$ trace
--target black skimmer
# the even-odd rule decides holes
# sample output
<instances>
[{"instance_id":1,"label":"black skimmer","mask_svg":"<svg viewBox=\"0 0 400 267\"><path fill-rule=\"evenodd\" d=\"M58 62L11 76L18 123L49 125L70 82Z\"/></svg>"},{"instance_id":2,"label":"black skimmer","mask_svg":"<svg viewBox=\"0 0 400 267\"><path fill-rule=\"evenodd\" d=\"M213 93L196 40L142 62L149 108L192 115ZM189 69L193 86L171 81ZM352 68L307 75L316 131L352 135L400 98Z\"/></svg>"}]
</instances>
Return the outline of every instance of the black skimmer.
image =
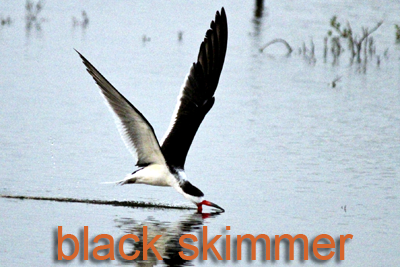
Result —
<instances>
[{"instance_id":1,"label":"black skimmer","mask_svg":"<svg viewBox=\"0 0 400 267\"><path fill-rule=\"evenodd\" d=\"M147 120L115 87L83 56L77 51L90 74L95 80L107 102L117 117L116 122L121 135L127 147L137 159L138 169L131 174L127 175L123 180L116 182L121 185L128 184L145 184L157 186L171 186L197 206L198 213L202 212L202 205L215 207L224 213L224 209L213 203L204 199L204 193L189 182L184 171L184 166L187 154L194 137L204 117L212 107L215 101L214 94L218 84L226 53L228 33L226 15L223 7L220 12L216 11L215 20L211 22L210 27L200 47L197 62L193 64L181 90L169 129L166 133L160 145L155 135L153 127Z\"/></svg>"}]
</instances>

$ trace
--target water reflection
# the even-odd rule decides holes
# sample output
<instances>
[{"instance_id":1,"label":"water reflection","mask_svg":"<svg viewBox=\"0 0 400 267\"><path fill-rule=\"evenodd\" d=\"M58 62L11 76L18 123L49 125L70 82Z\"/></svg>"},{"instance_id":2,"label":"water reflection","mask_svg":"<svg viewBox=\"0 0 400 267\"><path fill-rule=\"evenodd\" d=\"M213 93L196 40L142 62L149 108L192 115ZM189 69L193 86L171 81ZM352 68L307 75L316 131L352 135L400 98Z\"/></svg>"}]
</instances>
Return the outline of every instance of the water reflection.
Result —
<instances>
[{"instance_id":1,"label":"water reflection","mask_svg":"<svg viewBox=\"0 0 400 267\"><path fill-rule=\"evenodd\" d=\"M254 36L258 36L260 34L262 26L262 21L264 13L264 1L262 0L257 0L255 1L254 16L253 20L254 28Z\"/></svg>"},{"instance_id":2,"label":"water reflection","mask_svg":"<svg viewBox=\"0 0 400 267\"><path fill-rule=\"evenodd\" d=\"M188 215L184 215L174 222L160 221L151 216L142 221L137 220L130 218L122 218L116 220L117 226L119 228L126 234L134 234L142 241L136 242L129 238L124 242L130 246L129 252L125 250L125 255L133 255L136 250L143 251L143 226L147 226L147 240L149 242L158 235L162 236L156 241L154 246L162 258L164 263L168 266L192 266L191 262L180 257L179 252L182 251L187 255L191 255L191 251L181 247L178 240L185 234L195 234L196 231L201 229L205 218L214 218L221 213L196 213ZM151 249L149 249L147 260L143 260L143 253L140 254L139 257L132 261L126 260L119 256L121 262L138 266L156 266L159 262ZM189 239L184 241L187 243Z\"/></svg>"}]
</instances>

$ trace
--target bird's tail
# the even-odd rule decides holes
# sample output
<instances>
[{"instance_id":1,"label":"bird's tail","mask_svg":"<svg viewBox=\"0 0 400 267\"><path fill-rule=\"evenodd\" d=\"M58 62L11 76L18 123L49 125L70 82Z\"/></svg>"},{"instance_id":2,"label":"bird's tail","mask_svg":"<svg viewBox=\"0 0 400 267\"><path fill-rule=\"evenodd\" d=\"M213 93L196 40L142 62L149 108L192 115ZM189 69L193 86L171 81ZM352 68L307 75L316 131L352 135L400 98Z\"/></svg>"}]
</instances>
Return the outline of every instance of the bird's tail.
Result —
<instances>
[{"instance_id":1,"label":"bird's tail","mask_svg":"<svg viewBox=\"0 0 400 267\"><path fill-rule=\"evenodd\" d=\"M125 178L124 180L115 181L111 182L102 182L99 184L109 184L120 185L124 185L126 182Z\"/></svg>"},{"instance_id":2,"label":"bird's tail","mask_svg":"<svg viewBox=\"0 0 400 267\"><path fill-rule=\"evenodd\" d=\"M122 180L110 182L103 182L100 184L109 184L120 185L131 184L136 182L137 178L132 176L132 174L129 174Z\"/></svg>"}]
</instances>

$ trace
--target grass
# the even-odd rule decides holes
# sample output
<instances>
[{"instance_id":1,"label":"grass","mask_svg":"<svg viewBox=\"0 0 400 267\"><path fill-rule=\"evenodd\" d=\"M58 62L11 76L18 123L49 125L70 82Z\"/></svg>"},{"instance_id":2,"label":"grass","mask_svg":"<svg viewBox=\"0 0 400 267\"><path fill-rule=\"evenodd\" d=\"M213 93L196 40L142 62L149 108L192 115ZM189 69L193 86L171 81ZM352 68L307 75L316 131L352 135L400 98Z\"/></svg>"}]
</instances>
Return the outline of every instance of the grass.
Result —
<instances>
[{"instance_id":1,"label":"grass","mask_svg":"<svg viewBox=\"0 0 400 267\"><path fill-rule=\"evenodd\" d=\"M41 29L41 23L46 20L43 19L45 18L41 18L40 15L41 11L43 10L44 4L43 2L39 0L38 2L34 3L33 1L27 0L25 6L26 16L25 14L26 25L26 29L29 30L34 26L39 32Z\"/></svg>"},{"instance_id":2,"label":"grass","mask_svg":"<svg viewBox=\"0 0 400 267\"><path fill-rule=\"evenodd\" d=\"M336 66L339 62L339 58L344 54L350 54L350 64L357 63L361 70L365 73L368 62L375 61L378 67L381 63L381 55L376 54L376 42L372 35L375 32L380 28L384 21L379 21L371 28L363 26L360 32L356 33L349 22L341 23L336 15L329 20L329 29L323 41L324 46L323 55L324 63L328 62L328 58L332 59L332 64ZM315 45L312 39L308 48L304 41L302 45L298 50L298 55L302 55L304 59L313 65L316 63L317 59L315 55ZM286 46L287 50L286 56L290 56L294 50L292 46L285 40L281 38L277 38L269 42L259 49L261 53L270 46L277 43L281 43ZM396 43L400 43L400 26L395 24L396 34ZM383 54L386 59L387 57L388 48Z\"/></svg>"},{"instance_id":3,"label":"grass","mask_svg":"<svg viewBox=\"0 0 400 267\"><path fill-rule=\"evenodd\" d=\"M343 40L347 41L347 47L351 55L350 60L352 64L355 58L357 63L365 62L375 54L376 49L374 44L374 40L371 34L375 32L383 23L383 21L379 21L373 28L363 27L361 29L361 33L357 34L353 31L352 27L348 21L344 27L337 19L337 16L333 16L330 21L330 25L332 29L328 31L328 39L331 38L331 51L335 62L336 62L342 51L345 50L341 44L342 39Z\"/></svg>"}]
</instances>

